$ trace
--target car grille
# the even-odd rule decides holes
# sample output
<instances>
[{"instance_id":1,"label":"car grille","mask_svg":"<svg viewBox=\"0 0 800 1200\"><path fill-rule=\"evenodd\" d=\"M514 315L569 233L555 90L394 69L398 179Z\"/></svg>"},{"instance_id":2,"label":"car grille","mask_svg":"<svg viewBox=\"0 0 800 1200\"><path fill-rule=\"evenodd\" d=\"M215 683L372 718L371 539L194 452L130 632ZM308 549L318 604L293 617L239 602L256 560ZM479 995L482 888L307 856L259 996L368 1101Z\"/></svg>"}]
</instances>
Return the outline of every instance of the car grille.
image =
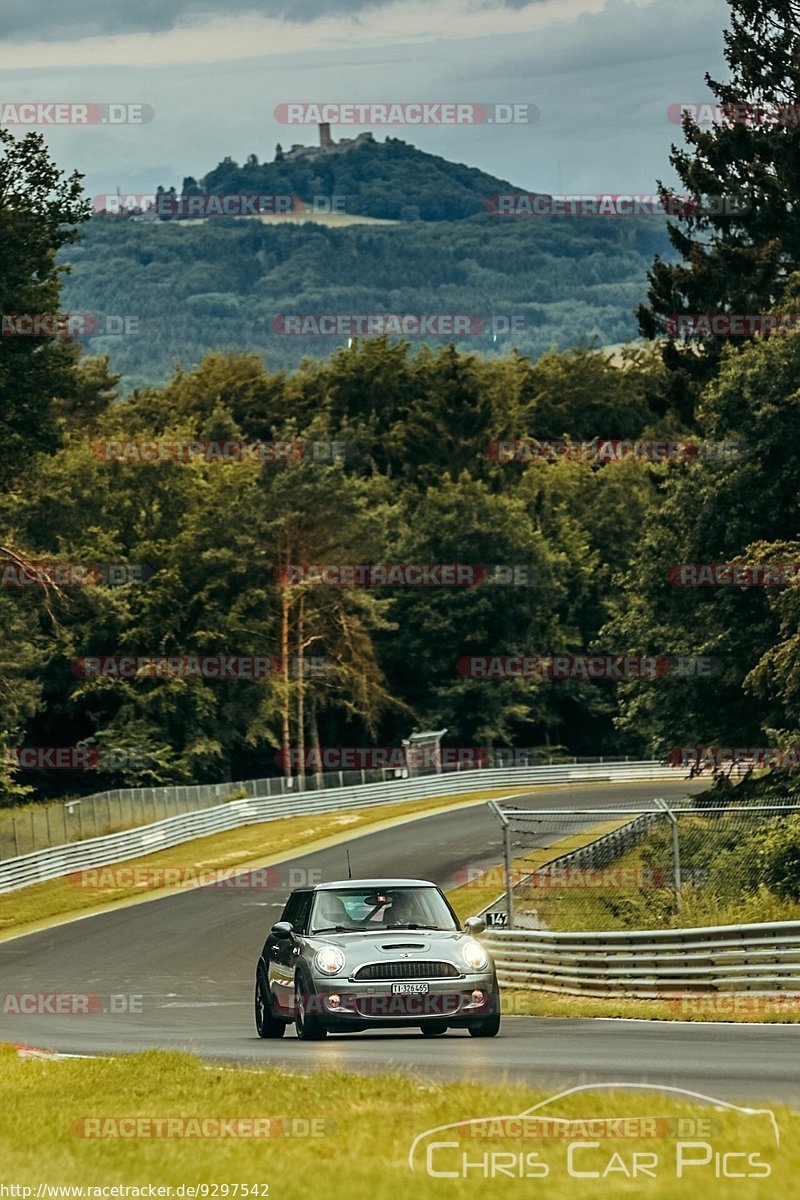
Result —
<instances>
[{"instance_id":1,"label":"car grille","mask_svg":"<svg viewBox=\"0 0 800 1200\"><path fill-rule=\"evenodd\" d=\"M391 961L369 964L357 969L352 978L360 980L400 980L442 978L457 978L460 974L458 968L450 963L440 961L404 960L402 961Z\"/></svg>"}]
</instances>

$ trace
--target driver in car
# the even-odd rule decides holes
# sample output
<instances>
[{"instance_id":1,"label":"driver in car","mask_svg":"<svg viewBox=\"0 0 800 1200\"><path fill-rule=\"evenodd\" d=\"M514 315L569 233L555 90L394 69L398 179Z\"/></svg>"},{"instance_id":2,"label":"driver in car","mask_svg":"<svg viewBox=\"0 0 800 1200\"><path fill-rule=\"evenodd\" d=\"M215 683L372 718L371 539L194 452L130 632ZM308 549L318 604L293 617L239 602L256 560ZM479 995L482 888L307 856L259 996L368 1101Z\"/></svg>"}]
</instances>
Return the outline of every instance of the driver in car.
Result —
<instances>
[{"instance_id":1,"label":"driver in car","mask_svg":"<svg viewBox=\"0 0 800 1200\"><path fill-rule=\"evenodd\" d=\"M391 906L384 914L384 924L389 927L411 924L419 921L419 913L412 897L407 893L400 892L393 896Z\"/></svg>"}]
</instances>

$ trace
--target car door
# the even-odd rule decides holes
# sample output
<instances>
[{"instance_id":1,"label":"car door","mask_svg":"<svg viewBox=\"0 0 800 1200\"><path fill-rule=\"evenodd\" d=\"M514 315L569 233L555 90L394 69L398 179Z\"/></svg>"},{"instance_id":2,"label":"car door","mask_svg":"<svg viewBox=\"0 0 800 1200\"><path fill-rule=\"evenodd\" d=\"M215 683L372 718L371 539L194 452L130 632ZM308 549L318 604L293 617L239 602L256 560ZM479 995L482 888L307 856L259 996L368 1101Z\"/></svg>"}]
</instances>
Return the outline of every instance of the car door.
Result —
<instances>
[{"instance_id":1,"label":"car door","mask_svg":"<svg viewBox=\"0 0 800 1200\"><path fill-rule=\"evenodd\" d=\"M278 939L273 933L268 942L268 973L270 987L277 1006L283 1011L290 1013L293 1009L295 978L295 973L300 954L300 944L298 940L306 931L313 895L311 891L299 891L292 894L289 898L280 919L291 923L297 937L289 939Z\"/></svg>"}]
</instances>

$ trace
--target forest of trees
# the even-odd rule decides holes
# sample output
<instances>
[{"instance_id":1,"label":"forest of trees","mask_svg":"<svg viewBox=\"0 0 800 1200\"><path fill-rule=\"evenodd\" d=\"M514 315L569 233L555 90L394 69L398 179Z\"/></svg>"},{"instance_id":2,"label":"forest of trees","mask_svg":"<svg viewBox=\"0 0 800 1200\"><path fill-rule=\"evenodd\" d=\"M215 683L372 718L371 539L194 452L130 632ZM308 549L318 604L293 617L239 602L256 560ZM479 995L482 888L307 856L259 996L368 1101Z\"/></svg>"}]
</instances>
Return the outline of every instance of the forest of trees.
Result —
<instances>
[{"instance_id":1,"label":"forest of trees","mask_svg":"<svg viewBox=\"0 0 800 1200\"><path fill-rule=\"evenodd\" d=\"M189 370L216 349L259 353L272 369L297 367L304 357L326 358L347 336L285 336L275 331L274 319L282 314L472 314L483 319L483 331L456 340L459 349L494 356L514 348L535 358L551 348L586 344L615 345L636 336L635 307L646 295L645 273L656 252L669 253L663 217L495 217L485 214L454 222L405 222L392 226L267 225L250 218L216 217L199 224L176 222L137 223L125 218L93 218L68 257L74 268L65 285L63 304L68 311L137 318L138 329L128 336L91 337L86 344L91 354L110 354L127 393L137 386L165 382L176 361Z\"/></svg>"},{"instance_id":2,"label":"forest of trees","mask_svg":"<svg viewBox=\"0 0 800 1200\"><path fill-rule=\"evenodd\" d=\"M541 747L577 754L666 753L675 745L786 745L800 742L800 593L797 587L679 587L670 570L678 563L800 563L800 335L719 339L698 351L668 338L630 349L617 362L586 346L531 358L515 349L489 356L459 345L419 346L383 338L363 340L285 372L268 355L220 350L158 384L116 399L119 378L105 358L81 356L76 344L47 337L0 338L0 546L6 563L143 564L149 579L119 585L0 587L0 741L7 746L88 744L148 752L146 767L80 781L2 769L2 802L12 803L33 785L42 793L129 783L237 779L276 771L275 750L300 745L396 745L414 729L446 728L452 745ZM107 279L107 309L143 303L133 259L156 269L163 306L192 297L261 295L266 314L289 304L321 312L317 277L356 288L363 250L347 258L343 233L202 226L194 231L94 221L68 256L82 272ZM736 175L749 180L752 213L721 221L675 220L672 236L683 262L656 259L640 321L655 334L667 313L708 311L793 313L800 295L800 256L796 230L800 124L739 129ZM54 168L37 134L20 140L0 131L0 301L4 312L52 311L58 300L56 253L87 216L78 181ZM710 656L721 665L717 674L613 682L541 679L470 680L455 665L464 655L587 654ZM728 57L738 99L797 99L800 63L789 0L766 9L752 0L733 0ZM553 264L553 233L539 241L531 221L527 265L520 265L519 227L497 228L492 267L516 266L502 296L512 310L539 277L530 263L548 259L553 295L596 312L585 281L619 290L645 246L605 225L606 250L593 265L566 254ZM91 655L285 655L326 659L319 676L240 680L78 678L72 660ZM508 586L371 588L286 584L275 570L293 563L524 563L527 582ZM677 438L743 446L738 458L699 456L679 463L497 462L485 448L495 440L525 438ZM249 462L105 461L97 443L144 439L344 442L349 452L334 461ZM429 308L440 312L459 284L455 259L418 248L415 264L392 243L403 231L359 231L410 310L414 272L424 273ZM675 161L685 187L710 192L708 172L733 168L727 128L700 133L685 121L693 153ZM492 236L484 218L462 223L459 238L474 237L471 271ZM448 239L448 226L418 226L415 236ZM156 335L142 339L145 358L159 353ZM98 253L116 241L125 257ZM161 260L146 244L157 236Z\"/></svg>"}]
</instances>

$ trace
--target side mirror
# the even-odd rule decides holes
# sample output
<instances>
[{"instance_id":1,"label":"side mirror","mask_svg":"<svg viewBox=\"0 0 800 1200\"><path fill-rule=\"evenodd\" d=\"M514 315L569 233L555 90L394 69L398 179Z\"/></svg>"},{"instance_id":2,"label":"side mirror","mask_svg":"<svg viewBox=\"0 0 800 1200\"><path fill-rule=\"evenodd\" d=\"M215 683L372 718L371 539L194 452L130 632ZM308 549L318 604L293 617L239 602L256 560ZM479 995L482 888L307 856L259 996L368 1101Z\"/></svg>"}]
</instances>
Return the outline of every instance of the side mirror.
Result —
<instances>
[{"instance_id":1,"label":"side mirror","mask_svg":"<svg viewBox=\"0 0 800 1200\"><path fill-rule=\"evenodd\" d=\"M464 929L473 936L477 936L483 933L486 929L486 922L482 917L474 916L467 919L464 924Z\"/></svg>"},{"instance_id":2,"label":"side mirror","mask_svg":"<svg viewBox=\"0 0 800 1200\"><path fill-rule=\"evenodd\" d=\"M272 926L272 934L278 939L283 941L292 939L294 935L293 927L290 921L280 921Z\"/></svg>"}]
</instances>

